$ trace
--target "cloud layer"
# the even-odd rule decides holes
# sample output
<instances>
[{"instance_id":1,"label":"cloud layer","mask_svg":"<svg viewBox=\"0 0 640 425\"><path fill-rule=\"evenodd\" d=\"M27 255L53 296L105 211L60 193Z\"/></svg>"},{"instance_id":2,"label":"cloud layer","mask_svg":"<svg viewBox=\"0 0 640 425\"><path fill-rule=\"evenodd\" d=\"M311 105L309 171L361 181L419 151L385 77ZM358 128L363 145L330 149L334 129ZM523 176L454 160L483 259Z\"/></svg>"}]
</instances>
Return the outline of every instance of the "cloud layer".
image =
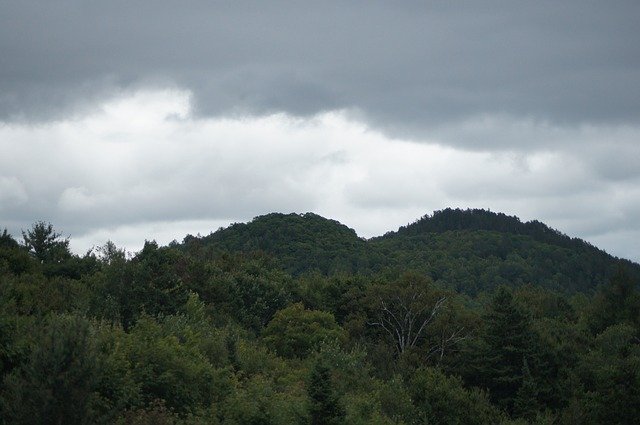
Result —
<instances>
[{"instance_id":1,"label":"cloud layer","mask_svg":"<svg viewBox=\"0 0 640 425\"><path fill-rule=\"evenodd\" d=\"M74 249L81 250L109 239L135 250L151 236L164 242L272 211L313 211L343 221L365 237L384 233L436 209L447 207L481 207L544 221L569 234L583 237L619 255L640 260L640 143L640 2L631 0L608 3L576 0L527 2L361 1L285 2L144 1L0 1L0 224L16 234L36 220L49 220L73 238Z\"/></svg>"},{"instance_id":2,"label":"cloud layer","mask_svg":"<svg viewBox=\"0 0 640 425\"><path fill-rule=\"evenodd\" d=\"M638 20L640 5L637 1L599 2L568 1L510 2L385 2L381 1L267 2L153 1L127 1L93 2L68 0L52 2L1 2L0 8L0 117L12 120L37 120L67 117L71 113L82 114L89 106L110 96L134 89L171 86L193 92L194 112L206 116L260 115L281 113L301 117L334 110L351 110L371 126L401 137L430 137L436 123L448 131L451 124L482 125L483 116L535 121L573 127L585 124L638 125L640 114L640 52ZM482 133L478 138L467 135L443 139L443 143L481 150L510 147L529 149L546 144L546 140L495 139Z\"/></svg>"},{"instance_id":3,"label":"cloud layer","mask_svg":"<svg viewBox=\"0 0 640 425\"><path fill-rule=\"evenodd\" d=\"M517 215L524 219L541 219L567 233L586 238L618 255L640 259L633 235L640 235L640 174L633 164L640 155L640 148L632 142L640 137L640 128L630 127L614 132L606 127L590 127L573 131L534 123L490 121L485 126L500 122L492 132L499 133L501 127L528 128L527 133L555 134L558 146L543 151L498 153L459 150L448 146L439 139L403 140L389 137L344 113L331 112L304 119L281 114L250 118L204 118L192 115L188 91L143 91L111 100L85 116L35 126L17 123L0 126L0 149L11 154L0 157L0 223L16 234L35 220L49 220L71 237L74 248L79 252L110 239L135 251L147 237L166 243L187 233L207 233L230 223L273 211L315 212L340 220L366 237L383 234L434 210L450 206L489 208ZM610 155L622 155L627 166L615 167L609 163ZM574 140L588 140L588 149L574 150ZM626 150L615 153L609 151L610 143Z\"/></svg>"}]
</instances>

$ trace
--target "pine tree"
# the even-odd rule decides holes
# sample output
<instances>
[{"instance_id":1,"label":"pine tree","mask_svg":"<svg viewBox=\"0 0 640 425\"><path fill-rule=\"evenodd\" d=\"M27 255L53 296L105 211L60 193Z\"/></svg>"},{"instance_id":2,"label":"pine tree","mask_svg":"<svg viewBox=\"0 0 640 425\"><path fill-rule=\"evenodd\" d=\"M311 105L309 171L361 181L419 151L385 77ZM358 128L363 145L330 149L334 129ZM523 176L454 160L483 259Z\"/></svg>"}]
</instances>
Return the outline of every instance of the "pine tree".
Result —
<instances>
[{"instance_id":1,"label":"pine tree","mask_svg":"<svg viewBox=\"0 0 640 425\"><path fill-rule=\"evenodd\" d=\"M529 420L531 420L535 418L538 407L537 397L538 393L537 386L530 372L529 366L526 358L523 359L522 376L522 380L520 388L518 390L514 403L514 414L519 417Z\"/></svg>"},{"instance_id":2,"label":"pine tree","mask_svg":"<svg viewBox=\"0 0 640 425\"><path fill-rule=\"evenodd\" d=\"M309 410L312 425L337 425L343 423L345 413L343 408L340 403L339 398L334 389L331 380L331 371L324 360L319 359L315 364L311 372L307 391L309 398Z\"/></svg>"},{"instance_id":3,"label":"pine tree","mask_svg":"<svg viewBox=\"0 0 640 425\"><path fill-rule=\"evenodd\" d=\"M38 221L33 225L31 229L23 233L24 245L35 258L43 263L58 263L69 258L71 255L69 248L69 238L63 239L60 233L55 232L51 223L46 223L42 221Z\"/></svg>"},{"instance_id":4,"label":"pine tree","mask_svg":"<svg viewBox=\"0 0 640 425\"><path fill-rule=\"evenodd\" d=\"M486 348L480 371L485 378L485 384L489 389L492 400L509 412L513 410L515 397L523 381L523 359L532 357L533 335L529 318L517 306L510 291L505 287L500 287L493 298L486 316L486 331L484 337Z\"/></svg>"}]
</instances>

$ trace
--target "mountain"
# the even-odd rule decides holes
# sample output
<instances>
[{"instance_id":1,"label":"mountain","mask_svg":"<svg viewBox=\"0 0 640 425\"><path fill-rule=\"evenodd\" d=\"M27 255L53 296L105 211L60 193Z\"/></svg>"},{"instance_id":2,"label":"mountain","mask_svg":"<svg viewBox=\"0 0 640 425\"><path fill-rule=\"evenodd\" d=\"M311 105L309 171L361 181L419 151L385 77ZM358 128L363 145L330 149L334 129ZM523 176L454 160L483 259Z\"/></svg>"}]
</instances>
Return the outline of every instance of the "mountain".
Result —
<instances>
[{"instance_id":1,"label":"mountain","mask_svg":"<svg viewBox=\"0 0 640 425\"><path fill-rule=\"evenodd\" d=\"M410 269L426 274L439 283L456 290L472 294L504 284L512 286L532 284L565 292L590 291L609 280L618 267L624 266L634 278L640 278L640 264L616 258L580 239L570 237L538 221L522 222L516 217L479 209L445 209L423 217L413 223L381 236L367 240L358 237L355 231L340 223L312 213L300 214L270 214L257 217L247 223L237 223L202 238L186 237L183 245L197 246L201 255L215 255L223 252L264 253L274 258L284 270L296 276L313 270L327 275L337 272L371 274L382 272L399 272Z\"/></svg>"},{"instance_id":2,"label":"mountain","mask_svg":"<svg viewBox=\"0 0 640 425\"><path fill-rule=\"evenodd\" d=\"M479 209L446 209L425 216L413 223L369 241L386 255L393 258L392 263L426 272L435 280L461 291L472 293L502 284L512 285L533 284L561 291L588 291L608 281L618 267L623 266L636 278L640 277L640 265L630 261L616 258L578 238L572 238L538 221L522 222L516 217Z\"/></svg>"},{"instance_id":3,"label":"mountain","mask_svg":"<svg viewBox=\"0 0 640 425\"><path fill-rule=\"evenodd\" d=\"M481 210L446 210L433 213L383 236L365 241L344 224L312 214L270 214L199 237L190 236L164 247L150 240L133 256L111 243L80 258L68 251L68 242L48 223L38 222L26 232L29 246L21 245L6 231L0 233L0 397L2 423L307 423L328 397L343 413L338 421L319 419L317 423L416 423L416 418L445 423L530 423L636 423L640 413L640 316L639 265L615 258L579 239L573 239L538 222L523 223L517 218Z\"/></svg>"},{"instance_id":4,"label":"mountain","mask_svg":"<svg viewBox=\"0 0 640 425\"><path fill-rule=\"evenodd\" d=\"M288 272L295 276L311 270L317 270L324 274L370 270L369 258L366 252L367 244L365 240L358 237L354 230L334 220L327 219L313 213L299 214L287 214L274 213L256 217L248 223L236 223L226 228L220 229L198 241L210 254L224 252L263 252L273 257ZM195 240L187 238L186 243L195 244Z\"/></svg>"}]
</instances>

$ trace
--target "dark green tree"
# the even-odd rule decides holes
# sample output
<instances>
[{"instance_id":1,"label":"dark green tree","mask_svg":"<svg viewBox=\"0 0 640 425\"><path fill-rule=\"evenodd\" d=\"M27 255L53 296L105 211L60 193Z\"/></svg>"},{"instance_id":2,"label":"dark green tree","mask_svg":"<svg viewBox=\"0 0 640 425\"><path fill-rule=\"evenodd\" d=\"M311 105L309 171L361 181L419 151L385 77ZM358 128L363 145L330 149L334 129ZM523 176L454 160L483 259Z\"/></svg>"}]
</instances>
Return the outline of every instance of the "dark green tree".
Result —
<instances>
[{"instance_id":1,"label":"dark green tree","mask_svg":"<svg viewBox=\"0 0 640 425\"><path fill-rule=\"evenodd\" d=\"M624 267L619 267L608 283L596 294L589 318L589 325L592 331L597 334L603 331L609 326L623 322L640 328L640 294L636 287L637 283Z\"/></svg>"},{"instance_id":2,"label":"dark green tree","mask_svg":"<svg viewBox=\"0 0 640 425\"><path fill-rule=\"evenodd\" d=\"M340 402L339 397L332 384L331 371L325 360L321 358L316 361L311 372L308 384L307 391L309 399L309 411L312 425L337 425L343 423L345 415L344 409Z\"/></svg>"},{"instance_id":3,"label":"dark green tree","mask_svg":"<svg viewBox=\"0 0 640 425\"><path fill-rule=\"evenodd\" d=\"M69 249L69 238L63 239L61 234L54 231L52 224L41 221L34 223L31 229L22 232L23 236L23 244L29 251L32 255L42 263L59 263L71 257Z\"/></svg>"},{"instance_id":4,"label":"dark green tree","mask_svg":"<svg viewBox=\"0 0 640 425\"><path fill-rule=\"evenodd\" d=\"M416 409L416 419L407 423L426 424L480 424L500 423L500 413L489 401L486 393L475 388L466 389L459 378L445 375L439 368L418 368L410 379L408 387L413 403Z\"/></svg>"},{"instance_id":5,"label":"dark green tree","mask_svg":"<svg viewBox=\"0 0 640 425\"><path fill-rule=\"evenodd\" d=\"M23 365L16 369L5 378L2 404L7 423L24 424L84 424L92 422L91 413L91 403L98 378L98 359L89 321L79 316L51 316L41 331L36 333L33 349Z\"/></svg>"},{"instance_id":6,"label":"dark green tree","mask_svg":"<svg viewBox=\"0 0 640 425\"><path fill-rule=\"evenodd\" d=\"M583 404L583 410L588 413L592 423L627 424L637 423L640 416L640 344L636 335L636 330L630 324L622 323L609 327L595 338L593 346L583 357L581 364L577 365L587 392Z\"/></svg>"},{"instance_id":7,"label":"dark green tree","mask_svg":"<svg viewBox=\"0 0 640 425\"><path fill-rule=\"evenodd\" d=\"M486 380L484 384L489 388L492 400L502 407L512 412L516 395L523 382L523 360L532 358L533 334L529 317L515 304L511 291L504 287L500 287L494 295L485 317L486 327L484 337L485 347L483 359L481 366L481 374Z\"/></svg>"},{"instance_id":8,"label":"dark green tree","mask_svg":"<svg viewBox=\"0 0 640 425\"><path fill-rule=\"evenodd\" d=\"M0 248L18 248L19 244L18 243L8 232L6 227L0 235Z\"/></svg>"},{"instance_id":9,"label":"dark green tree","mask_svg":"<svg viewBox=\"0 0 640 425\"><path fill-rule=\"evenodd\" d=\"M520 387L518 390L514 403L514 414L519 417L526 419L530 421L534 419L538 410L538 403L537 398L538 392L536 383L531 374L526 357L523 361L522 374L522 382Z\"/></svg>"},{"instance_id":10,"label":"dark green tree","mask_svg":"<svg viewBox=\"0 0 640 425\"><path fill-rule=\"evenodd\" d=\"M8 233L6 227L1 234L0 232L0 273L7 270L15 274L20 274L30 269L33 263L28 253L25 249L21 248L17 241Z\"/></svg>"},{"instance_id":11,"label":"dark green tree","mask_svg":"<svg viewBox=\"0 0 640 425\"><path fill-rule=\"evenodd\" d=\"M346 340L346 334L335 321L331 313L313 310L306 310L301 303L296 303L276 313L274 317L264 330L264 340L267 345L275 350L279 355L289 358L304 358L324 341L342 341Z\"/></svg>"}]
</instances>

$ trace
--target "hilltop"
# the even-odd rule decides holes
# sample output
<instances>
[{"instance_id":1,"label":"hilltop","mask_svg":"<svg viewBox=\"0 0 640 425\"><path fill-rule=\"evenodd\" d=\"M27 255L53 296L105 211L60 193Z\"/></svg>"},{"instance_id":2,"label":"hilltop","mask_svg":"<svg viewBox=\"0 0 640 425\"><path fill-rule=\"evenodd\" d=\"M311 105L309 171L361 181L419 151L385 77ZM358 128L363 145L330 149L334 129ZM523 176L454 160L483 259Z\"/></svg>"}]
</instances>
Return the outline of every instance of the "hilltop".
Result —
<instances>
[{"instance_id":1,"label":"hilltop","mask_svg":"<svg viewBox=\"0 0 640 425\"><path fill-rule=\"evenodd\" d=\"M513 285L533 284L562 291L590 291L610 278L619 265L625 265L633 276L640 277L640 265L627 260L619 259L578 238L572 238L538 221L522 222L516 217L479 209L445 209L423 217L414 222L384 235L367 240L358 237L354 230L338 222L312 213L300 214L286 214L274 213L257 217L247 223L237 223L200 238L188 236L182 246L198 251L199 255L212 256L223 252L262 253L274 258L283 270L295 276L314 271L327 275L335 273L373 274L391 270L414 270L424 273L441 284L463 292L476 293L502 284Z\"/></svg>"},{"instance_id":2,"label":"hilltop","mask_svg":"<svg viewBox=\"0 0 640 425\"><path fill-rule=\"evenodd\" d=\"M428 215L383 236L365 240L344 224L313 214L269 214L198 237L190 236L164 247L148 240L141 251L130 255L110 242L83 257L71 253L68 240L49 223L36 222L19 243L5 230L0 233L0 417L3 423L242 424L414 424L419 417L430 423L518 424L531 423L636 423L639 415L640 314L639 265L616 257L538 222L523 223L515 217L487 211L447 209Z\"/></svg>"}]
</instances>

